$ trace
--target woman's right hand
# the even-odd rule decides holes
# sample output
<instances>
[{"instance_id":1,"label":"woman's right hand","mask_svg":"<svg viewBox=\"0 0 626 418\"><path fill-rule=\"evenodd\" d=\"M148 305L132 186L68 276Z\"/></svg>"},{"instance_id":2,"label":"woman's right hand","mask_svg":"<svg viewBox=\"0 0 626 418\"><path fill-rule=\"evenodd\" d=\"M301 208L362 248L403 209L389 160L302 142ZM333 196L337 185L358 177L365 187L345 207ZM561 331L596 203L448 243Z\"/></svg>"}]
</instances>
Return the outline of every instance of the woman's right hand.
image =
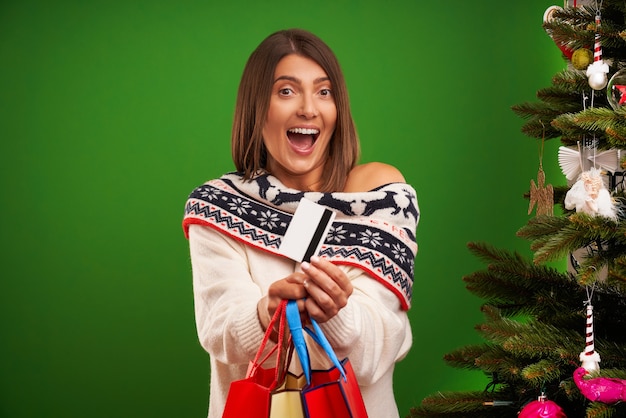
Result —
<instances>
[{"instance_id":1,"label":"woman's right hand","mask_svg":"<svg viewBox=\"0 0 626 418\"><path fill-rule=\"evenodd\" d=\"M285 278L274 282L270 286L266 295L261 298L257 304L257 310L259 319L263 329L266 330L271 319L282 300L297 300L300 312L304 312L304 298L308 295L304 286L304 282L307 276L301 272L294 272Z\"/></svg>"}]
</instances>

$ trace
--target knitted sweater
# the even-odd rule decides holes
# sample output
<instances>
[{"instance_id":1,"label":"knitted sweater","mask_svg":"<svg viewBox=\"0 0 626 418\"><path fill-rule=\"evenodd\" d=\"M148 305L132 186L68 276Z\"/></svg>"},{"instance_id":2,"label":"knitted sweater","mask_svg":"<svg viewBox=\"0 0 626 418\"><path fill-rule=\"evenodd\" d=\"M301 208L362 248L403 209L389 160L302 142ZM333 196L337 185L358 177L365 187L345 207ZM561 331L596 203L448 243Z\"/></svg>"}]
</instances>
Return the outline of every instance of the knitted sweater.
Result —
<instances>
[{"instance_id":1,"label":"knitted sweater","mask_svg":"<svg viewBox=\"0 0 626 418\"><path fill-rule=\"evenodd\" d=\"M239 174L233 173L207 183L194 190L187 201L183 226L189 240L193 275L194 303L198 335L201 345L210 355L211 377L208 418L221 418L230 382L244 378L250 360L254 357L264 333L257 315L257 303L274 281L285 277L298 269L299 264L278 254L278 245L301 198L309 199L336 211L336 217L320 253L342 268L351 281L354 289L345 307L335 317L320 325L339 358L349 357L359 383L369 416L373 418L394 418L399 417L393 393L392 381L394 365L406 355L412 343L411 331L406 311L409 307L413 280L413 262L417 248L414 235L419 215L414 189L403 183L393 183L365 193L332 193L302 192L288 188L271 175L265 174L245 183ZM324 353L311 346L312 368L328 368L329 364Z\"/></svg>"}]
</instances>

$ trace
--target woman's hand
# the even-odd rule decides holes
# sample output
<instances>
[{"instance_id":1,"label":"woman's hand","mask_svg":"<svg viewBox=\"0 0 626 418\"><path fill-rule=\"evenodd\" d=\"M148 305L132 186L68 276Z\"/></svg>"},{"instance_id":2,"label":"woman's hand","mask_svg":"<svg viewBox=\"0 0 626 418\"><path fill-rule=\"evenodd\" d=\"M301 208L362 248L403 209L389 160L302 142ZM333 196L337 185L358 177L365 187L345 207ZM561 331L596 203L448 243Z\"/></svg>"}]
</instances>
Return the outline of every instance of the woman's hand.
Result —
<instances>
[{"instance_id":1,"label":"woman's hand","mask_svg":"<svg viewBox=\"0 0 626 418\"><path fill-rule=\"evenodd\" d=\"M347 303L348 298L353 290L351 282L340 268L329 261L313 256L310 263L304 262L301 266L303 272L295 272L286 277L271 284L268 290L268 294L259 300L257 307L258 316L264 330L266 329L275 311L282 300L297 300L300 313L306 313L320 323L326 322L337 314Z\"/></svg>"},{"instance_id":2,"label":"woman's hand","mask_svg":"<svg viewBox=\"0 0 626 418\"><path fill-rule=\"evenodd\" d=\"M304 311L304 298L308 296L304 285L307 275L301 272L294 272L285 278L272 283L268 290L268 294L261 298L257 304L257 313L263 329L266 330L271 319L282 300L297 300L300 312Z\"/></svg>"},{"instance_id":3,"label":"woman's hand","mask_svg":"<svg viewBox=\"0 0 626 418\"><path fill-rule=\"evenodd\" d=\"M351 282L341 269L327 260L314 256L309 263L303 262L301 267L306 276L302 283L308 295L304 303L304 307L310 316L318 322L322 323L327 321L336 315L347 303L349 297L352 293L353 289Z\"/></svg>"}]
</instances>

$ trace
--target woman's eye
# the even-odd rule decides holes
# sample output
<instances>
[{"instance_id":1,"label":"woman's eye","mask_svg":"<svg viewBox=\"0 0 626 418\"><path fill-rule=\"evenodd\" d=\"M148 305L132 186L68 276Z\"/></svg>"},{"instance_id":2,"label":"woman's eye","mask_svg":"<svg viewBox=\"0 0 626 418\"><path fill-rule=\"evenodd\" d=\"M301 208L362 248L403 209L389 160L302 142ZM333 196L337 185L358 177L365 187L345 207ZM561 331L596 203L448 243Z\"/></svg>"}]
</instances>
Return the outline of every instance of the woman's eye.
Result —
<instances>
[{"instance_id":1,"label":"woman's eye","mask_svg":"<svg viewBox=\"0 0 626 418\"><path fill-rule=\"evenodd\" d=\"M286 96L292 94L292 90L289 88L283 88L278 90L279 95Z\"/></svg>"},{"instance_id":2,"label":"woman's eye","mask_svg":"<svg viewBox=\"0 0 626 418\"><path fill-rule=\"evenodd\" d=\"M320 91L320 95L323 96L330 96L332 95L332 91L329 89L323 89Z\"/></svg>"}]
</instances>

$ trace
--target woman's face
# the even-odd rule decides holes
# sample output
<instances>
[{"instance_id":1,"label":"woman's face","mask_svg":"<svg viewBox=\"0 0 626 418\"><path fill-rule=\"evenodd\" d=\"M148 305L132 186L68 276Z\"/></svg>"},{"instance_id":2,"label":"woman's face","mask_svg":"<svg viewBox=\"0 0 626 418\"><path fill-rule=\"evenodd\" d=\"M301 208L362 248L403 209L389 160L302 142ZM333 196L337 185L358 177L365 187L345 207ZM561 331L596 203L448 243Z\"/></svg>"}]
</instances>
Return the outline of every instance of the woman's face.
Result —
<instances>
[{"instance_id":1,"label":"woman's face","mask_svg":"<svg viewBox=\"0 0 626 418\"><path fill-rule=\"evenodd\" d=\"M263 140L268 153L267 170L287 186L300 190L316 190L321 178L328 151L328 147L336 125L337 112L330 81L326 73L314 60L294 54L283 57L276 66L268 114L263 130Z\"/></svg>"}]
</instances>

